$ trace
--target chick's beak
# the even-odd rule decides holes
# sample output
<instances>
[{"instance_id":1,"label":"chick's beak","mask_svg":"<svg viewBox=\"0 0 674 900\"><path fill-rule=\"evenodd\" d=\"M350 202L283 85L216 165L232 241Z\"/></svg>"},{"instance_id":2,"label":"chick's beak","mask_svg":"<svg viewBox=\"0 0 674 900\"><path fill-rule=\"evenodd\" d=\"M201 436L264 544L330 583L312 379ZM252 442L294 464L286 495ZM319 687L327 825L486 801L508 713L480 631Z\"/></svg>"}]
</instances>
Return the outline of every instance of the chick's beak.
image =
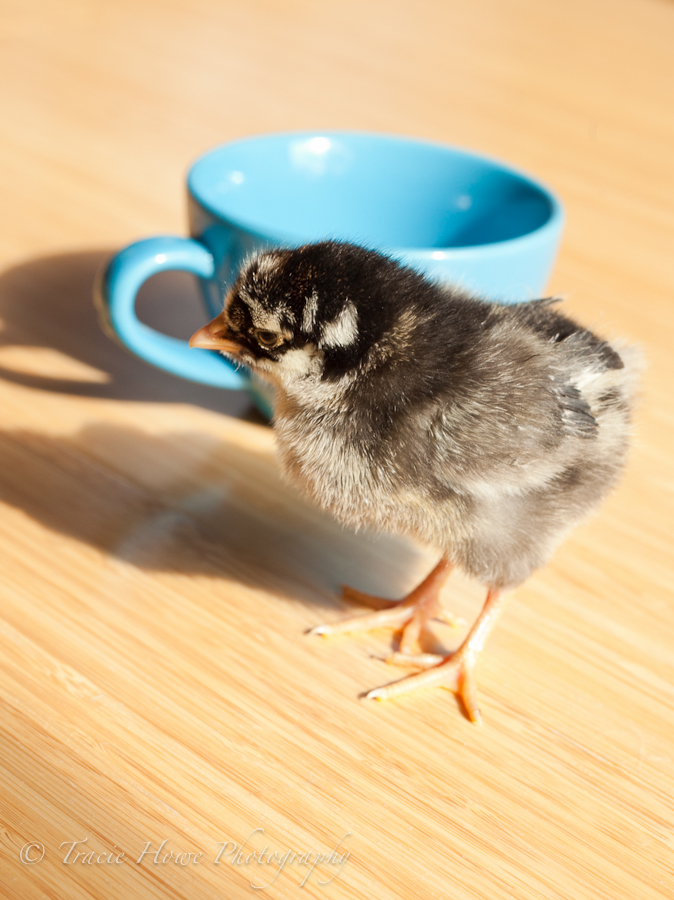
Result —
<instances>
[{"instance_id":1,"label":"chick's beak","mask_svg":"<svg viewBox=\"0 0 674 900\"><path fill-rule=\"evenodd\" d=\"M189 341L190 348L200 348L220 351L232 354L238 354L241 349L240 345L230 338L228 326L224 318L224 312L223 312L206 325L201 328L193 334Z\"/></svg>"}]
</instances>

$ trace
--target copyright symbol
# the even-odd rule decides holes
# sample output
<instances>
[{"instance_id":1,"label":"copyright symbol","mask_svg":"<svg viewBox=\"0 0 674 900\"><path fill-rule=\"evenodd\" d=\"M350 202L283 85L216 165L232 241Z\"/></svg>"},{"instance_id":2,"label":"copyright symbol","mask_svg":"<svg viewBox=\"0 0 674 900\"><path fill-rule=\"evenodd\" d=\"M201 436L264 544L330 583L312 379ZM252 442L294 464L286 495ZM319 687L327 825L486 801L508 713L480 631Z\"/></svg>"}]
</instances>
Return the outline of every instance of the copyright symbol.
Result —
<instances>
[{"instance_id":1,"label":"copyright symbol","mask_svg":"<svg viewBox=\"0 0 674 900\"><path fill-rule=\"evenodd\" d=\"M44 858L45 852L45 848L42 842L32 841L25 844L20 851L20 859L22 863L30 865L38 863Z\"/></svg>"}]
</instances>

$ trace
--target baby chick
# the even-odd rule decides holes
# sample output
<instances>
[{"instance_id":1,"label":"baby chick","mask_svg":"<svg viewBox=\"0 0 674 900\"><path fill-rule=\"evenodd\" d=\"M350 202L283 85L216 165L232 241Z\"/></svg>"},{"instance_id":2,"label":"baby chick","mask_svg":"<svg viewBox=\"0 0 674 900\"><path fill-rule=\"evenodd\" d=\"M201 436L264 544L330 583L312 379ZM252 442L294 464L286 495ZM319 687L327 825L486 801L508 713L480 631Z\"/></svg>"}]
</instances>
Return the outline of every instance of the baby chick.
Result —
<instances>
[{"instance_id":1,"label":"baby chick","mask_svg":"<svg viewBox=\"0 0 674 900\"><path fill-rule=\"evenodd\" d=\"M572 526L593 509L615 482L625 462L638 363L634 348L618 349L555 310L556 297L507 306L480 301L457 288L439 286L390 258L348 243L328 241L296 248L265 251L245 265L225 300L224 311L191 338L191 346L219 350L275 387L274 425L284 472L302 491L345 524L408 535L440 550L443 557L428 577L404 599L394 603L345 588L345 596L364 600L380 611L312 629L323 635L390 627L402 632L399 651L390 660L426 670L366 695L380 700L426 685L444 685L460 695L470 720L481 721L474 678L476 659L500 611L504 595L545 562ZM429 618L449 618L439 605L439 591L454 566L479 580L488 589L484 608L459 649L449 656L412 653Z\"/></svg>"}]
</instances>

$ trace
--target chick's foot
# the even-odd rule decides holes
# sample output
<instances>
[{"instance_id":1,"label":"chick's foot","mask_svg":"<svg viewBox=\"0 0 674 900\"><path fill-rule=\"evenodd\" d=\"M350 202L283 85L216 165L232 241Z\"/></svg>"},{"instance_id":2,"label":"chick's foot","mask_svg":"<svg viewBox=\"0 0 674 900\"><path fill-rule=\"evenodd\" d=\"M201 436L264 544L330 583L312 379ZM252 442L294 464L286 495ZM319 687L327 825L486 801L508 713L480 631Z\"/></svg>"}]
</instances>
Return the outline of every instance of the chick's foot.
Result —
<instances>
[{"instance_id":1,"label":"chick's foot","mask_svg":"<svg viewBox=\"0 0 674 900\"><path fill-rule=\"evenodd\" d=\"M478 705L475 672L477 658L502 608L503 599L499 590L490 587L483 609L468 635L457 651L447 656L428 654L411 655L402 653L393 653L387 661L397 665L413 665L426 670L386 686L372 690L366 695L367 699L384 700L425 687L438 686L446 687L458 695L463 703L469 719L476 724L481 724L481 713Z\"/></svg>"},{"instance_id":2,"label":"chick's foot","mask_svg":"<svg viewBox=\"0 0 674 900\"><path fill-rule=\"evenodd\" d=\"M320 625L310 630L310 634L329 635L367 631L379 628L391 628L401 632L400 647L400 654L410 654L417 644L420 636L429 619L438 618L451 624L457 624L458 620L440 606L439 593L454 566L444 557L423 582L406 597L399 601L392 601L377 597L346 587L342 589L344 597L377 608L379 612L347 618L331 625Z\"/></svg>"}]
</instances>

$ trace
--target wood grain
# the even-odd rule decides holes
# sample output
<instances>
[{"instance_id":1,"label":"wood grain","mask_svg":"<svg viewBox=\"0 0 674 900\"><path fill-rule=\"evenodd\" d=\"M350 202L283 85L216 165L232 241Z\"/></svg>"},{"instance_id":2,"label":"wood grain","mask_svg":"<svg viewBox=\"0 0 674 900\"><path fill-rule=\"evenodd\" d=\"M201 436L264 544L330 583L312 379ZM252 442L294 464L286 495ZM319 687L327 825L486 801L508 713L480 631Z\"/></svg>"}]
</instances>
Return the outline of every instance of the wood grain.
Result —
<instances>
[{"instance_id":1,"label":"wood grain","mask_svg":"<svg viewBox=\"0 0 674 900\"><path fill-rule=\"evenodd\" d=\"M674 897L674 605L672 594L674 195L674 5L663 0L532 0L308 2L301 0L58 0L7 0L0 23L2 217L0 221L0 696L0 896L11 898L243 898L263 891L274 897L630 900ZM216 143L251 133L311 127L360 128L437 138L503 157L548 181L565 199L569 223L550 289L567 294L568 309L607 334L640 341L649 360L627 477L597 516L574 533L550 564L512 597L478 670L485 727L471 726L448 691L430 691L386 704L363 703L358 694L396 676L381 660L392 642L388 633L324 641L304 635L309 626L340 616L339 582L398 596L432 565L432 553L401 540L352 535L303 502L279 477L271 432L252 415L246 397L184 383L128 357L99 332L89 297L95 271L107 254L138 236L184 230L183 172L194 157ZM193 289L183 276L164 276L146 287L141 303L146 318L185 336L201 321ZM446 590L447 605L468 619L477 612L482 589L455 577ZM33 841L45 848L41 862L21 862L21 849ZM462 632L438 625L437 641L456 647ZM311 870L309 851L328 853L339 843L336 855Z\"/></svg>"}]
</instances>

